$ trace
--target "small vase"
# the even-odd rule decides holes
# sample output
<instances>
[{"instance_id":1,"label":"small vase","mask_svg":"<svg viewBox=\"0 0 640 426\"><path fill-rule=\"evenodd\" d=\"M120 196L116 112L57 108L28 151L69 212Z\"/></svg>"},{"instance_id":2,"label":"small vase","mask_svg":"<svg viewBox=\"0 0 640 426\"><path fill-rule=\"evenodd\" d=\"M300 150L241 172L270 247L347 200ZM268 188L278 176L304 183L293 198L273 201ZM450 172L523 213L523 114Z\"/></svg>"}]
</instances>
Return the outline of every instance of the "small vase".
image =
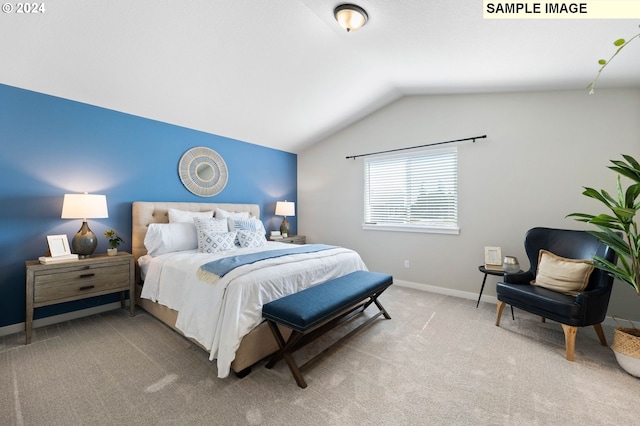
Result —
<instances>
[{"instance_id":1,"label":"small vase","mask_svg":"<svg viewBox=\"0 0 640 426\"><path fill-rule=\"evenodd\" d=\"M520 267L517 258L513 256L505 256L503 262L503 268L504 272L509 273L516 273L520 271Z\"/></svg>"},{"instance_id":2,"label":"small vase","mask_svg":"<svg viewBox=\"0 0 640 426\"><path fill-rule=\"evenodd\" d=\"M117 255L118 248L109 248L108 250L107 248L107 253L109 256L113 256Z\"/></svg>"}]
</instances>

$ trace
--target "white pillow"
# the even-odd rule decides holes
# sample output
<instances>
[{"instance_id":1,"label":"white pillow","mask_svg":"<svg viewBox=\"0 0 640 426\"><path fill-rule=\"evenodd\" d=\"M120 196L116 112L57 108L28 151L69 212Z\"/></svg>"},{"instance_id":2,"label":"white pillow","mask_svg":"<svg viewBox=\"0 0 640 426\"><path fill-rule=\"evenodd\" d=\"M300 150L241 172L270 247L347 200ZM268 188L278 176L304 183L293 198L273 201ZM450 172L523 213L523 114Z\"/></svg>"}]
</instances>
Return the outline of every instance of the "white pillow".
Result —
<instances>
[{"instance_id":1,"label":"white pillow","mask_svg":"<svg viewBox=\"0 0 640 426\"><path fill-rule=\"evenodd\" d=\"M227 218L231 217L236 218L249 218L249 212L230 212L226 210L218 208L216 208L215 211L215 217L218 218Z\"/></svg>"},{"instance_id":2,"label":"white pillow","mask_svg":"<svg viewBox=\"0 0 640 426\"><path fill-rule=\"evenodd\" d=\"M213 218L213 211L196 212L192 211L185 211L177 209L169 208L168 211L169 223L184 222L193 222L193 218Z\"/></svg>"},{"instance_id":3,"label":"white pillow","mask_svg":"<svg viewBox=\"0 0 640 426\"><path fill-rule=\"evenodd\" d=\"M259 232L253 231L237 230L237 239L241 248L245 248L260 247L266 245L266 240L265 235Z\"/></svg>"},{"instance_id":4,"label":"white pillow","mask_svg":"<svg viewBox=\"0 0 640 426\"><path fill-rule=\"evenodd\" d=\"M177 251L190 250L198 248L198 243L195 223L152 223L149 226L144 239L144 244L148 254L152 256L157 256L161 254Z\"/></svg>"}]
</instances>

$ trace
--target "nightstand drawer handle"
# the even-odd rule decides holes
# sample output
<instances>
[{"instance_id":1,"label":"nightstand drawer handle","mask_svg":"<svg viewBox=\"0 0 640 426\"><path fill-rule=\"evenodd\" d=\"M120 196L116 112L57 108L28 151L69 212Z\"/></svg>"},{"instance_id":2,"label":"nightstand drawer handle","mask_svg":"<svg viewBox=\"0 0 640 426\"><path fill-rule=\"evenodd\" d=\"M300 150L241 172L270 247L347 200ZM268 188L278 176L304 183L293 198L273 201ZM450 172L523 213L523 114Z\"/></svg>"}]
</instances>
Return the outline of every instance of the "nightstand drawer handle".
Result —
<instances>
[{"instance_id":1,"label":"nightstand drawer handle","mask_svg":"<svg viewBox=\"0 0 640 426\"><path fill-rule=\"evenodd\" d=\"M95 273L91 273L89 274L84 274L80 275L80 278L87 278L95 276Z\"/></svg>"},{"instance_id":2,"label":"nightstand drawer handle","mask_svg":"<svg viewBox=\"0 0 640 426\"><path fill-rule=\"evenodd\" d=\"M79 291L80 290L87 290L91 289L95 287L95 285L88 285L90 286L86 286L80 287Z\"/></svg>"}]
</instances>

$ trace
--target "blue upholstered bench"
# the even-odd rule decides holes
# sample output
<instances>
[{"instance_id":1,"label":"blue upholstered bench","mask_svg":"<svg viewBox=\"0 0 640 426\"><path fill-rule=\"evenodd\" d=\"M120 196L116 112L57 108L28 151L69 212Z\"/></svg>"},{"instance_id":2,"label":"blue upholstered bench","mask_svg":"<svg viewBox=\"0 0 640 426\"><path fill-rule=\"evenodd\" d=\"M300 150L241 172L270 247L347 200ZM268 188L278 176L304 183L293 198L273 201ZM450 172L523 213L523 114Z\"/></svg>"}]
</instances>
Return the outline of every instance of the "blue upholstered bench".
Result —
<instances>
[{"instance_id":1,"label":"blue upholstered bench","mask_svg":"<svg viewBox=\"0 0 640 426\"><path fill-rule=\"evenodd\" d=\"M363 311L372 304L376 305L379 311L348 334L345 338L369 324L381 315L388 319L392 319L377 299L380 294L394 282L391 275L367 271L357 271L273 301L263 306L263 317L267 320L280 348L265 366L271 369L281 358L285 359L298 385L304 389L307 385L300 371L302 367L298 367L293 358L292 353L346 320ZM293 329L289 339L285 342L277 324Z\"/></svg>"}]
</instances>

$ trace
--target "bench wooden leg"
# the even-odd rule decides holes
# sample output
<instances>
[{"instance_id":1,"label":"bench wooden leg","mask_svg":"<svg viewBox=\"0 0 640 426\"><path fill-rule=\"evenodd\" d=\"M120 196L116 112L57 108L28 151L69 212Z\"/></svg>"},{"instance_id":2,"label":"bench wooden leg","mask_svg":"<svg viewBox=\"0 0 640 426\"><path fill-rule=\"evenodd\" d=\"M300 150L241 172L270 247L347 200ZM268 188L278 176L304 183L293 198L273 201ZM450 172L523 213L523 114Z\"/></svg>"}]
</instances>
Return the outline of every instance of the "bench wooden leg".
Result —
<instances>
[{"instance_id":1,"label":"bench wooden leg","mask_svg":"<svg viewBox=\"0 0 640 426\"><path fill-rule=\"evenodd\" d=\"M271 369L280 359L284 358L299 387L306 389L307 385L302 375L300 370L292 356L292 351L295 346L304 335L301 333L293 330L289 338L286 343L279 330L277 324L269 320L268 324L279 345L280 349L270 360L265 367Z\"/></svg>"},{"instance_id":2,"label":"bench wooden leg","mask_svg":"<svg viewBox=\"0 0 640 426\"><path fill-rule=\"evenodd\" d=\"M293 330L288 340L285 341L275 321L267 320L269 326L280 348L267 363L265 367L270 369L279 361L284 358L299 387L306 388L307 386L300 369L314 362L331 348L370 324L377 318L382 315L387 319L392 319L377 298L382 291L372 297L366 303L355 306L327 322L313 329L303 332ZM377 313L371 317L334 343L329 347L300 367L297 364L292 354L296 351L338 325L355 318L357 314L363 312L372 302L380 309Z\"/></svg>"},{"instance_id":3,"label":"bench wooden leg","mask_svg":"<svg viewBox=\"0 0 640 426\"><path fill-rule=\"evenodd\" d=\"M388 319L392 319L386 310L380 303L377 299L377 297L373 299L373 301L382 313L385 318Z\"/></svg>"}]
</instances>

